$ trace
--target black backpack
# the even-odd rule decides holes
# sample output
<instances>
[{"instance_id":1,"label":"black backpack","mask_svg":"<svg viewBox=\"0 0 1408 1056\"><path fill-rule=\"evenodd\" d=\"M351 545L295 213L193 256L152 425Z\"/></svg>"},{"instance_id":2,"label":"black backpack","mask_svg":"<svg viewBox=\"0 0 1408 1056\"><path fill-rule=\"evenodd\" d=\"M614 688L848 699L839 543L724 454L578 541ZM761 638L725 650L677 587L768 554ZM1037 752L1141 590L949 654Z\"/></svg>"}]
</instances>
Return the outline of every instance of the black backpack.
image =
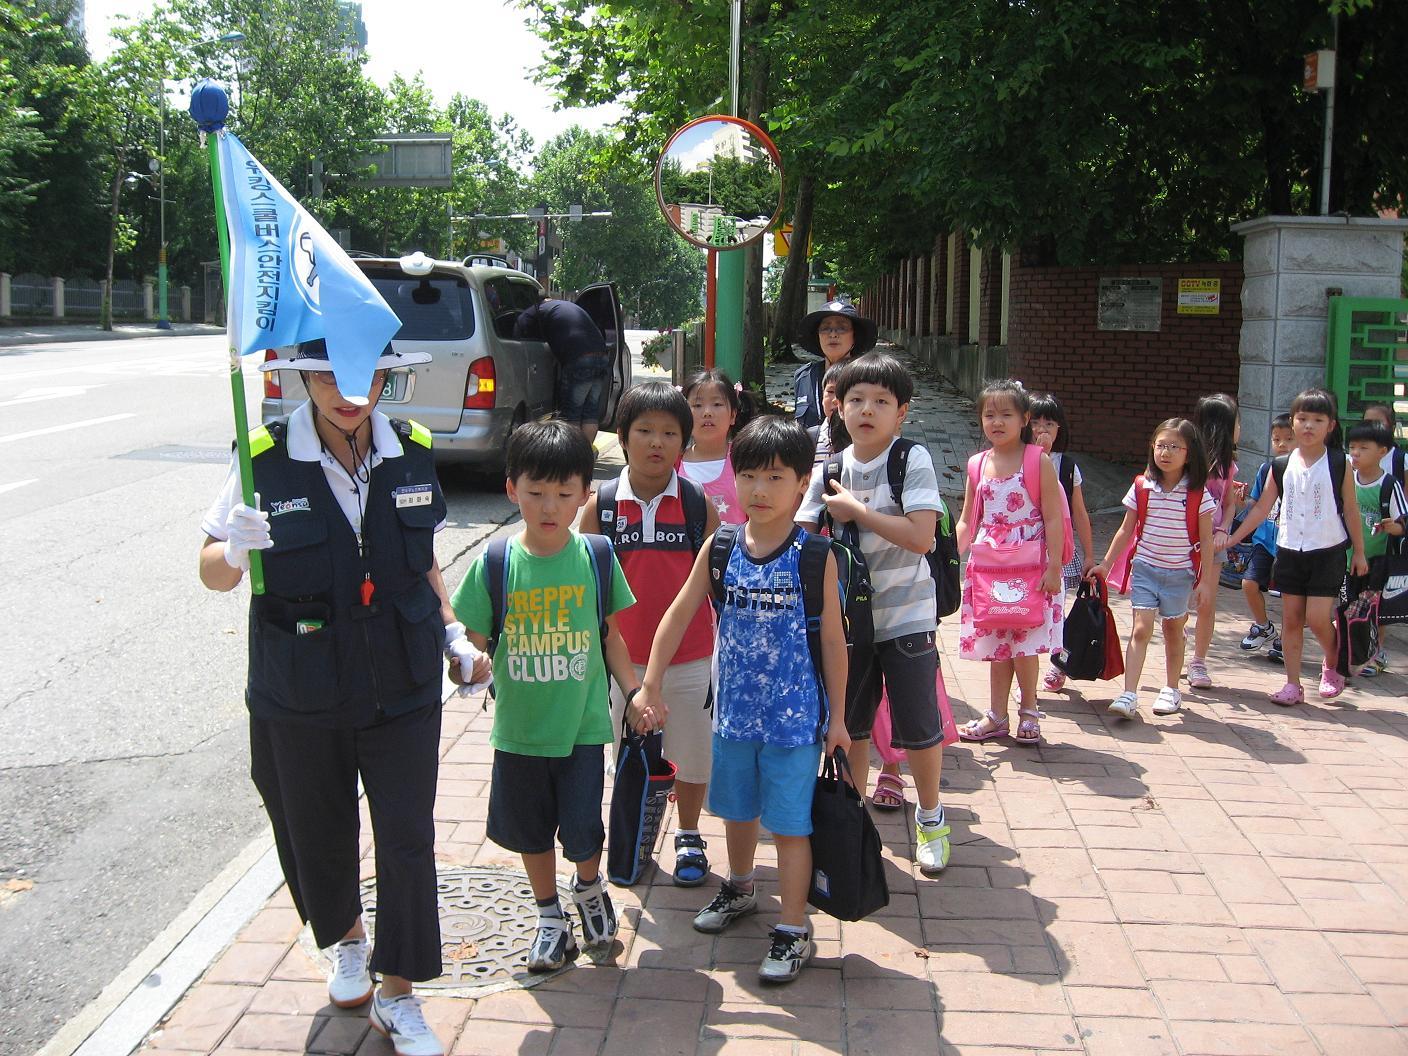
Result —
<instances>
[{"instance_id":1,"label":"black backpack","mask_svg":"<svg viewBox=\"0 0 1408 1056\"><path fill-rule=\"evenodd\" d=\"M696 554L702 549L707 527L708 500L702 488L682 475L677 475L679 494L692 553ZM617 492L619 485L619 477L603 482L597 493L598 520L602 534L615 543L617 526Z\"/></svg>"},{"instance_id":2,"label":"black backpack","mask_svg":"<svg viewBox=\"0 0 1408 1056\"><path fill-rule=\"evenodd\" d=\"M946 504L940 497L941 509L936 520L934 544L926 555L935 585L936 618L941 619L958 611L961 601L960 562L954 522ZM887 480L895 502L903 513L903 488L910 451L920 445L902 437L896 440L887 459Z\"/></svg>"},{"instance_id":3,"label":"black backpack","mask_svg":"<svg viewBox=\"0 0 1408 1056\"><path fill-rule=\"evenodd\" d=\"M1344 517L1343 484L1347 470L1347 461L1344 449L1337 447L1327 447L1327 452L1337 514L1343 525ZM1289 461L1289 455L1282 455L1272 460L1271 472L1276 484L1279 498L1284 499L1284 477Z\"/></svg>"},{"instance_id":4,"label":"black backpack","mask_svg":"<svg viewBox=\"0 0 1408 1056\"><path fill-rule=\"evenodd\" d=\"M819 692L818 738L822 736L829 714L826 698L822 659L821 622L827 585L825 578L827 555L835 552L841 579L843 620L849 634L853 618L859 623L855 631L866 634L865 647L868 651L873 634L868 587L868 573L861 573L865 583L864 597L857 596L848 607L847 573L841 564L850 556L845 547L835 541L814 533L808 533L802 544L798 567L806 624L807 645ZM723 523L713 536L709 554L710 583L714 608L717 614L726 601L725 572L741 526Z\"/></svg>"},{"instance_id":5,"label":"black backpack","mask_svg":"<svg viewBox=\"0 0 1408 1056\"><path fill-rule=\"evenodd\" d=\"M486 637L488 652L491 657L495 654L504 623L509 576L509 539L499 538L490 543L485 553L485 580L491 603L491 630ZM605 536L584 533L581 537L588 545L591 555L596 588L599 631L598 637L604 664L608 629L606 621L608 599L612 584L614 556L611 543Z\"/></svg>"}]
</instances>

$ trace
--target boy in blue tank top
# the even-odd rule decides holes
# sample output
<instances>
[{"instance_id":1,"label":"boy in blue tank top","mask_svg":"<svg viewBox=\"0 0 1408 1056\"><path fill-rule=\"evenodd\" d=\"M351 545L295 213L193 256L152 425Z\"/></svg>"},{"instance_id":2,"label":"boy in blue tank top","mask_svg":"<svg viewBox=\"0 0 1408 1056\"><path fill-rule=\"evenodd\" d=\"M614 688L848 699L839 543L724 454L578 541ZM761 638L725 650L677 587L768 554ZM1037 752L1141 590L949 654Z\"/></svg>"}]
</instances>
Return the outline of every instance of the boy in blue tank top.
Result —
<instances>
[{"instance_id":1,"label":"boy in blue tank top","mask_svg":"<svg viewBox=\"0 0 1408 1056\"><path fill-rule=\"evenodd\" d=\"M766 982L793 981L815 951L805 918L811 871L811 804L821 752L850 746L843 718L847 661L838 590L825 592L821 622L822 668L819 685L809 650L799 562L807 532L792 522L810 476L814 445L798 424L771 416L754 419L735 438L731 452L739 498L747 513L723 569L724 600L719 612L716 695L709 809L725 821L730 870L716 897L694 918L695 929L714 934L758 908L753 865L760 822L772 832L777 850L781 914L758 974ZM711 595L708 542L657 630L638 703L647 729L666 722L660 693L663 676L696 609ZM837 583L835 560L828 552L823 583Z\"/></svg>"}]
</instances>

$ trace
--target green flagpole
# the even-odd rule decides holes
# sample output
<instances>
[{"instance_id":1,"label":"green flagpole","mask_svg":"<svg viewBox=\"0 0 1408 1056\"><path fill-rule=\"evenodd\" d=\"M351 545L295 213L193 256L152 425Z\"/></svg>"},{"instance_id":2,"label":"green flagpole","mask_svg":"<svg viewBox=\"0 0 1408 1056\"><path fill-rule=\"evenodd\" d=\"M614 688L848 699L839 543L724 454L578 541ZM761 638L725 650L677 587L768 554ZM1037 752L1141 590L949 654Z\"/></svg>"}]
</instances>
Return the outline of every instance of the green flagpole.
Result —
<instances>
[{"instance_id":1,"label":"green flagpole","mask_svg":"<svg viewBox=\"0 0 1408 1056\"><path fill-rule=\"evenodd\" d=\"M229 346L229 359L232 403L242 490L242 501L249 506L255 505L246 400L242 372L242 357L231 339ZM230 259L228 224L223 194L218 152L221 129L207 132L207 144L222 272L222 284L226 305L226 334L232 336L232 322L229 317ZM256 596L265 592L261 552L252 549L249 553L251 590Z\"/></svg>"}]
</instances>

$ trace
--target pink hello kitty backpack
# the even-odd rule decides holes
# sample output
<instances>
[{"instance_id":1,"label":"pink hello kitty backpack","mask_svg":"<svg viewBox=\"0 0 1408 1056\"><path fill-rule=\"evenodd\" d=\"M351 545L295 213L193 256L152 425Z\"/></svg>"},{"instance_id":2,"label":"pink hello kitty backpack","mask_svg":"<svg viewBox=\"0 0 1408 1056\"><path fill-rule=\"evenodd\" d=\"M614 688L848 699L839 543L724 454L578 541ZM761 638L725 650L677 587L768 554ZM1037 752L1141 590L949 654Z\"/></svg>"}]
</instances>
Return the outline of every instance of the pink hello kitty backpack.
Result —
<instances>
[{"instance_id":1,"label":"pink hello kitty backpack","mask_svg":"<svg viewBox=\"0 0 1408 1056\"><path fill-rule=\"evenodd\" d=\"M967 564L974 626L987 629L1025 629L1042 625L1049 598L1040 588L1046 565L1046 539L1006 541L985 538L972 543ZM1022 467L1023 484L1036 510L1041 510L1041 448L1036 445L1025 445ZM981 524L983 503L981 490L983 466L990 452L984 451L971 457L968 464L968 476L974 490L975 506L974 525ZM1062 564L1069 562L1074 554L1069 509L1063 494L1063 529Z\"/></svg>"}]
</instances>

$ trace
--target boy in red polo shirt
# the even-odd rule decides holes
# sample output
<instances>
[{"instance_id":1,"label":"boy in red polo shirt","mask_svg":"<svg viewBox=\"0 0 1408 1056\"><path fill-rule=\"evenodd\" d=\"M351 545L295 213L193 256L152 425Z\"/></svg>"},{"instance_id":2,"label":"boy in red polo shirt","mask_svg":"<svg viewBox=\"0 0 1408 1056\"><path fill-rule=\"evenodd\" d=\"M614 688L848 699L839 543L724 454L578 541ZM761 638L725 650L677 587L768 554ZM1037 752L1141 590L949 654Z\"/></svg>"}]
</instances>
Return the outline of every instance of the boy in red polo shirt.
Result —
<instances>
[{"instance_id":1,"label":"boy in red polo shirt","mask_svg":"<svg viewBox=\"0 0 1408 1056\"><path fill-rule=\"evenodd\" d=\"M647 382L624 392L617 408L617 431L628 464L617 480L607 481L583 508L578 530L603 534L610 539L637 604L617 614L617 622L638 673L643 676L656 628L689 574L702 543L717 529L720 519L698 485L678 475L674 468L690 438L694 415L684 397L666 382ZM711 666L714 643L712 616L708 603L699 606L663 680L663 698L668 710L664 729L664 756L676 765L677 824L674 884L687 887L701 886L708 877L709 864L698 826L712 765ZM620 693L612 691L612 713L619 731L625 702Z\"/></svg>"}]
</instances>

